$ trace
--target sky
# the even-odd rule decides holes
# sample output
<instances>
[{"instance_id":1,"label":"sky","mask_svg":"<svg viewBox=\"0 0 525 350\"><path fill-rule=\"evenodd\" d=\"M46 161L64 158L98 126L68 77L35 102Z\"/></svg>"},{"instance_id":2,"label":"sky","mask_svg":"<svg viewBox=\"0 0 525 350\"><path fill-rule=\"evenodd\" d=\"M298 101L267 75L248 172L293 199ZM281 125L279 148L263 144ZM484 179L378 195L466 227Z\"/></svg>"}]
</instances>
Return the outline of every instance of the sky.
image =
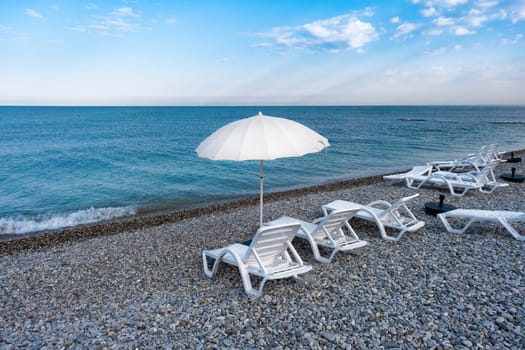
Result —
<instances>
[{"instance_id":1,"label":"sky","mask_svg":"<svg viewBox=\"0 0 525 350\"><path fill-rule=\"evenodd\" d=\"M0 0L0 105L488 105L525 105L525 0L395 0L385 1L293 0L127 1L122 0L86 1L60 0Z\"/></svg>"}]
</instances>

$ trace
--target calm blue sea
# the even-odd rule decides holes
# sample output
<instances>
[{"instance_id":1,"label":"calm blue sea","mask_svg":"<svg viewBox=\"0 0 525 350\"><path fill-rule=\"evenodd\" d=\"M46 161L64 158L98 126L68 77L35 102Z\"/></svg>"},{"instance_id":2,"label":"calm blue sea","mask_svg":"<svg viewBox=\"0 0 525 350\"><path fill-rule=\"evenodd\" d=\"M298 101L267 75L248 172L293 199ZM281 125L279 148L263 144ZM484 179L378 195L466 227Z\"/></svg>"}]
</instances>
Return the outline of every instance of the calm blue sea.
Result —
<instances>
[{"instance_id":1,"label":"calm blue sea","mask_svg":"<svg viewBox=\"0 0 525 350\"><path fill-rule=\"evenodd\" d=\"M74 225L138 213L142 211L184 207L225 200L240 196L258 194L259 185L257 161L240 162L214 161L198 158L194 150L202 140L218 128L232 121L255 115L260 111L264 114L292 119L309 126L329 139L331 147L317 154L265 162L265 190L270 192L394 171L435 160L449 160L476 152L482 144L499 143L501 150L525 149L525 107L438 107L430 106L378 107L0 107L0 233L23 233Z\"/></svg>"}]
</instances>

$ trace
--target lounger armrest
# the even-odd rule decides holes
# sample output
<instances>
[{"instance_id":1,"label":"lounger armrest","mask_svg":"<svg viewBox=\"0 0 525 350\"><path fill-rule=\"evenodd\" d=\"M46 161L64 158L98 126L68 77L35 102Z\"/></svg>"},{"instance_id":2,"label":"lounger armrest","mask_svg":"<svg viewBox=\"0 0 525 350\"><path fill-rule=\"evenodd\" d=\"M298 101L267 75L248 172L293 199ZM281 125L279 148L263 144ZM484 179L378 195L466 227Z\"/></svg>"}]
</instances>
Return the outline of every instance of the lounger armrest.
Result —
<instances>
[{"instance_id":1,"label":"lounger armrest","mask_svg":"<svg viewBox=\"0 0 525 350\"><path fill-rule=\"evenodd\" d=\"M420 194L418 193L405 197L402 198L398 201L406 203L420 196Z\"/></svg>"},{"instance_id":2,"label":"lounger armrest","mask_svg":"<svg viewBox=\"0 0 525 350\"><path fill-rule=\"evenodd\" d=\"M319 217L315 219L312 221L312 224L317 224L325 218L326 217Z\"/></svg>"},{"instance_id":3,"label":"lounger armrest","mask_svg":"<svg viewBox=\"0 0 525 350\"><path fill-rule=\"evenodd\" d=\"M379 206L379 207L383 206L386 208L384 209L391 207L392 205L392 204L384 200L377 200L372 202L371 202L366 205L367 206L373 207L375 206Z\"/></svg>"},{"instance_id":4,"label":"lounger armrest","mask_svg":"<svg viewBox=\"0 0 525 350\"><path fill-rule=\"evenodd\" d=\"M485 173L484 173L481 171L470 171L472 172L465 173L461 173L461 175L458 175L458 177L460 181L464 181L479 182L479 180L477 176L475 175L486 177Z\"/></svg>"},{"instance_id":5,"label":"lounger armrest","mask_svg":"<svg viewBox=\"0 0 525 350\"><path fill-rule=\"evenodd\" d=\"M440 178L446 180L452 180L460 182L463 181L459 175L451 172L436 172L430 176L430 178L434 177L436 178ZM469 175L470 177L474 177L470 174Z\"/></svg>"}]
</instances>

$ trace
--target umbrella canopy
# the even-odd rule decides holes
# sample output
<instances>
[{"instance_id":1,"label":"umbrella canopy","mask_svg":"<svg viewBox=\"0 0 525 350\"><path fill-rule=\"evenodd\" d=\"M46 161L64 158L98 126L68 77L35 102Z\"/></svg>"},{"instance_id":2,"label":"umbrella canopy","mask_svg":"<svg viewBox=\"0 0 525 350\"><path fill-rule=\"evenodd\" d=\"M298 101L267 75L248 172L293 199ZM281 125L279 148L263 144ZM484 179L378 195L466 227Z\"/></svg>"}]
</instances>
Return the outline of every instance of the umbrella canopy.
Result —
<instances>
[{"instance_id":1,"label":"umbrella canopy","mask_svg":"<svg viewBox=\"0 0 525 350\"><path fill-rule=\"evenodd\" d=\"M291 120L277 117L265 116L261 112L256 116L243 119L228 124L217 130L203 141L196 149L198 156L215 160L231 160L235 161L254 160L260 160L260 224L262 227L263 213L263 161L286 157L298 157L310 153L318 152L330 145L327 139L311 129L301 124Z\"/></svg>"}]
</instances>

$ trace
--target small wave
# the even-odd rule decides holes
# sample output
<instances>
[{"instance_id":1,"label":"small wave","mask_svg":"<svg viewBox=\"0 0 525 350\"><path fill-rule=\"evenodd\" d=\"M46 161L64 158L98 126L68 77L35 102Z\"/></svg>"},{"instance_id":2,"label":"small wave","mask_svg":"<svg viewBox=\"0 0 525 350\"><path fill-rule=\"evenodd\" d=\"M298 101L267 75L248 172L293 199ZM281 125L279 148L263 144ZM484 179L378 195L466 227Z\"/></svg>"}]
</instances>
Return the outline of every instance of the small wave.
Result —
<instances>
[{"instance_id":1,"label":"small wave","mask_svg":"<svg viewBox=\"0 0 525 350\"><path fill-rule=\"evenodd\" d=\"M119 217L136 214L135 208L131 207L121 207L95 208L91 208L68 213L53 215L40 215L36 217L26 217L8 218L0 219L0 234L23 234L33 232L67 227L113 219Z\"/></svg>"},{"instance_id":2,"label":"small wave","mask_svg":"<svg viewBox=\"0 0 525 350\"><path fill-rule=\"evenodd\" d=\"M427 119L413 118L398 118L397 120L401 121L416 122L422 122L427 121Z\"/></svg>"},{"instance_id":3,"label":"small wave","mask_svg":"<svg viewBox=\"0 0 525 350\"><path fill-rule=\"evenodd\" d=\"M525 125L525 121L490 121L489 124L494 124L511 125Z\"/></svg>"}]
</instances>

